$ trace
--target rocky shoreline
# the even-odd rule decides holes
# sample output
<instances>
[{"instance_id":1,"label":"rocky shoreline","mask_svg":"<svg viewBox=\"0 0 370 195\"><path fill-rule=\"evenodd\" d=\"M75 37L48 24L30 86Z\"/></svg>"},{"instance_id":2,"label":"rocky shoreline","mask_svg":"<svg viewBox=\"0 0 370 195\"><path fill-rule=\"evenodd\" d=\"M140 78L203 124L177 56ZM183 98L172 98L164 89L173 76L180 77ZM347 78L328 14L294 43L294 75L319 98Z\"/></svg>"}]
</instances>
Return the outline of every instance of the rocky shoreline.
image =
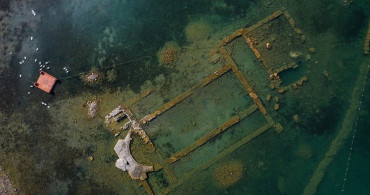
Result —
<instances>
[{"instance_id":1,"label":"rocky shoreline","mask_svg":"<svg viewBox=\"0 0 370 195\"><path fill-rule=\"evenodd\" d=\"M9 177L4 171L2 167L0 165L0 194L15 194L17 190L14 188Z\"/></svg>"}]
</instances>

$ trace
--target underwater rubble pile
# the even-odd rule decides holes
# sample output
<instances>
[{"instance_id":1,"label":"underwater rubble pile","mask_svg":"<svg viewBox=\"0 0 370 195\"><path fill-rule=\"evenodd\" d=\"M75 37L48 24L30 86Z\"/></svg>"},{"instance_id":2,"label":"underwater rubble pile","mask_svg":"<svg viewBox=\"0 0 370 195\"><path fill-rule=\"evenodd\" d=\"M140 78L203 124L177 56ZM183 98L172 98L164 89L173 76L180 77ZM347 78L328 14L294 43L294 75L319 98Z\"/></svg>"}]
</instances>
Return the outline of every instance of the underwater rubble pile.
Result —
<instances>
[{"instance_id":1,"label":"underwater rubble pile","mask_svg":"<svg viewBox=\"0 0 370 195\"><path fill-rule=\"evenodd\" d=\"M90 118L94 118L96 116L98 108L98 101L100 100L92 100L94 101L89 101L85 104L88 108L88 117Z\"/></svg>"},{"instance_id":2,"label":"underwater rubble pile","mask_svg":"<svg viewBox=\"0 0 370 195\"><path fill-rule=\"evenodd\" d=\"M92 68L88 73L84 74L83 73L80 77L84 83L90 86L93 86L102 83L104 79L104 74L100 73L97 68Z\"/></svg>"}]
</instances>

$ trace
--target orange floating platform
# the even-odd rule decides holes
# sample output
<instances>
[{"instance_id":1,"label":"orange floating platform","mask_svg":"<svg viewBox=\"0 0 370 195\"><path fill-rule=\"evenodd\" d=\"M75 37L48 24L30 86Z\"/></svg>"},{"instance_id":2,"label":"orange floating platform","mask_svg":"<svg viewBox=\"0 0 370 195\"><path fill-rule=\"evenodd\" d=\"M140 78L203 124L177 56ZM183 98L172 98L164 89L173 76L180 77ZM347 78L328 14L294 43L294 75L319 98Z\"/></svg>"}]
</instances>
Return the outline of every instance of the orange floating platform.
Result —
<instances>
[{"instance_id":1,"label":"orange floating platform","mask_svg":"<svg viewBox=\"0 0 370 195\"><path fill-rule=\"evenodd\" d=\"M36 83L34 83L34 86L48 93L50 93L54 86L57 80L57 78L43 71L40 71L40 75Z\"/></svg>"}]
</instances>

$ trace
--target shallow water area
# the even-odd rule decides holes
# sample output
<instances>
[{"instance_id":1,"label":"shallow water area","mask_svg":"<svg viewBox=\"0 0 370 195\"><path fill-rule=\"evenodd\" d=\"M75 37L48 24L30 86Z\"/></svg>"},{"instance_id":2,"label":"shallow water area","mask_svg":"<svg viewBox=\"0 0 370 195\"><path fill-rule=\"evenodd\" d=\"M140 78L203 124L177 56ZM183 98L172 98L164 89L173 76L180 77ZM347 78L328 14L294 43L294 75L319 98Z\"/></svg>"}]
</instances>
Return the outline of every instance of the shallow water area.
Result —
<instances>
[{"instance_id":1,"label":"shallow water area","mask_svg":"<svg viewBox=\"0 0 370 195\"><path fill-rule=\"evenodd\" d=\"M369 101L370 96L368 74L370 63L369 53L370 31L370 4L365 0L351 1L339 0L281 1L273 0L253 1L205 0L171 1L121 0L93 1L71 0L44 1L28 0L6 0L0 4L0 84L0 194L236 194L368 194L370 189L366 182L369 175L368 135ZM154 171L148 172L145 180L133 180L128 173L115 167L118 157L113 148L119 139L124 139L128 131L134 131L130 147L133 158L140 164L154 166ZM33 86L42 70L58 79L50 95ZM118 114L108 125L106 116L121 104L126 112Z\"/></svg>"}]
</instances>

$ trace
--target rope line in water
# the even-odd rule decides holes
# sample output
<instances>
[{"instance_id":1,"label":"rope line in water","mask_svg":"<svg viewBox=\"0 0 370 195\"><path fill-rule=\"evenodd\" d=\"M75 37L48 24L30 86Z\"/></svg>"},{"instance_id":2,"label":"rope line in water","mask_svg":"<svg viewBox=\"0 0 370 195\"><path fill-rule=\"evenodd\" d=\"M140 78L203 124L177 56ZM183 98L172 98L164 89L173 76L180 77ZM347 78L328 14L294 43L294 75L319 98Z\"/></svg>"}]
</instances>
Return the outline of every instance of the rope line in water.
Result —
<instances>
[{"instance_id":1,"label":"rope line in water","mask_svg":"<svg viewBox=\"0 0 370 195\"><path fill-rule=\"evenodd\" d=\"M103 69L110 68L116 66L118 66L135 62L143 60L147 58L150 58L156 55L147 55L145 56L144 56L131 60L116 64L113 64L109 66L105 66L101 68ZM184 52L194 50L211 49L215 47L198 47L196 48L190 48L192 49L186 48L182 48L181 51ZM62 80L67 79L74 77L79 76L85 73L90 72L88 71L84 72L81 72L77 74L71 75L64 77L58 78L58 80ZM122 67L117 67L115 68L119 69ZM233 45L239 45L238 43L237 43ZM243 44L239 44L241 45Z\"/></svg>"},{"instance_id":2,"label":"rope line in water","mask_svg":"<svg viewBox=\"0 0 370 195\"><path fill-rule=\"evenodd\" d=\"M110 68L116 66L127 64L134 62L140 61L146 58L150 58L154 56L156 56L156 54L154 55L148 55L131 60L124 62L107 66L102 67L102 69ZM183 48L182 47L181 52L193 51L192 50L212 49L215 47L199 47L195 48ZM59 80L68 79L73 77L82 75L83 74L88 72L88 71L86 72L81 72L77 74L72 75L64 77L63 77L57 80ZM243 43L235 43L234 45L240 46L238 45L243 45ZM117 67L117 69L121 68L122 67Z\"/></svg>"},{"instance_id":3,"label":"rope line in water","mask_svg":"<svg viewBox=\"0 0 370 195\"><path fill-rule=\"evenodd\" d=\"M102 69L110 68L116 66L127 64L134 62L140 61L146 58L150 58L152 56L145 56L138 58L124 62L116 64L115 64L108 66L104 66ZM58 80L62 80L71 78L77 76L79 76L83 74L88 72L88 71L86 72L81 72L77 74L71 75L64 77L58 79ZM121 67L117 67L118 70Z\"/></svg>"},{"instance_id":4,"label":"rope line in water","mask_svg":"<svg viewBox=\"0 0 370 195\"><path fill-rule=\"evenodd\" d=\"M348 175L351 158L353 149L354 142L357 130L358 121L360 114L362 103L365 92L366 84L368 79L368 75L370 67L370 65L368 65L368 67L365 80L363 89L362 90L361 99L360 97L360 102L357 113L356 114L356 120L354 125L353 134L350 147L349 150L350 150L348 154L347 162L345 171L343 183L341 192L344 194L346 184Z\"/></svg>"},{"instance_id":5,"label":"rope line in water","mask_svg":"<svg viewBox=\"0 0 370 195\"><path fill-rule=\"evenodd\" d=\"M101 69L105 69L113 67L118 66L135 62L139 61L156 56L156 54L152 54L154 55L148 55L140 57L127 61L102 67ZM211 49L215 47L197 47L195 48L181 48L181 52L185 52L193 50ZM58 80L64 80L78 76L82 76L80 75L90 72L88 71L84 72L81 72L77 74L67 76L63 77L58 77ZM30 83L32 86L35 81L30 78L24 78L23 80ZM18 54L11 52L13 53L9 55L16 55ZM123 67L121 67L116 67L116 69L119 69ZM240 45L237 43L233 45Z\"/></svg>"}]
</instances>

